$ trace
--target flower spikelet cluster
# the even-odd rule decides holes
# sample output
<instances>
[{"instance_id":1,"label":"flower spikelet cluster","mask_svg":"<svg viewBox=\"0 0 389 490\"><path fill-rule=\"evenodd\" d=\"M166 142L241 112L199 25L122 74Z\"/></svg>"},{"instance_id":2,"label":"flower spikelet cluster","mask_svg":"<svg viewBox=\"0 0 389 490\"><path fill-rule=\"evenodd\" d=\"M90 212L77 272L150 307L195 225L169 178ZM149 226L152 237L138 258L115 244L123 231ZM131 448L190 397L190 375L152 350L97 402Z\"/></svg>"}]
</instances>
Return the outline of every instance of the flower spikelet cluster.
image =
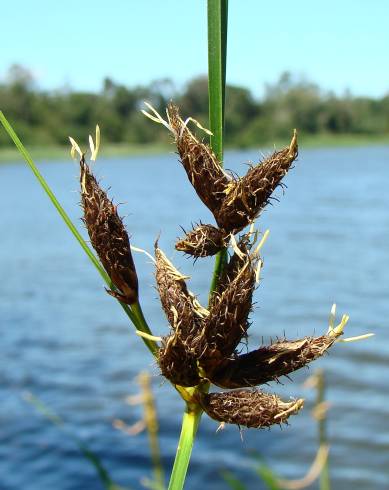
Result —
<instances>
[{"instance_id":1,"label":"flower spikelet cluster","mask_svg":"<svg viewBox=\"0 0 389 490\"><path fill-rule=\"evenodd\" d=\"M333 310L329 331L324 335L293 340L282 338L268 345L262 345L246 353L242 353L242 343L247 344L254 293L263 263L259 253L264 239L257 245L258 234L254 229L253 222L269 202L274 191L278 187L298 156L297 134L295 130L288 147L273 153L257 165L250 167L245 175L238 177L228 175L207 143L199 140L188 128L188 123L193 122L207 133L198 122L190 118L184 121L175 105L171 104L166 108L166 121L148 104L149 112L143 112L147 117L165 126L171 132L182 165L198 196L214 216L217 226L200 223L176 242L176 249L197 258L213 255L232 244L233 253L229 255L216 287L211 296L207 309L201 306L193 293L188 290L186 282L188 278L180 273L156 244L155 252L157 289L170 327L170 334L162 340L158 361L162 374L173 383L186 387L211 384L230 391L215 393L205 393L200 389L196 391L197 401L208 415L219 422L259 428L286 422L289 416L299 411L303 405L303 400L282 401L277 395L266 393L256 387L279 379L307 365L324 354L341 336L348 317L344 315L340 324L335 328ZM249 224L250 230L243 232ZM234 237L243 231L239 238Z\"/></svg>"},{"instance_id":2,"label":"flower spikelet cluster","mask_svg":"<svg viewBox=\"0 0 389 490\"><path fill-rule=\"evenodd\" d=\"M264 392L257 387L279 379L307 365L327 352L339 339L349 318L346 314L335 327L335 304L331 311L328 331L324 335L291 340L280 338L268 345L261 345L248 352L242 353L242 343L247 347L254 292L258 283L263 262L260 253L268 231L258 243L259 234L254 228L254 220L266 205L297 157L297 137L295 131L288 147L269 156L258 165L250 167L245 176L233 177L224 172L219 161L207 143L199 140L188 128L188 123L192 122L209 134L198 122L190 118L184 121L175 105L170 104L166 110L166 121L148 104L151 113L143 112L152 120L164 125L171 132L183 167L198 196L213 214L217 225L199 223L176 243L176 249L197 258L213 255L231 246L232 252L227 254L227 258L207 308L203 307L187 285L188 276L181 273L155 242L155 276L158 293L170 329L158 347L157 360L162 375L179 388L197 388L193 390L184 390L212 418L223 424L229 423L247 427L260 428L287 422L289 416L298 412L303 407L303 399L283 401L277 395ZM70 137L73 156L78 152L80 164L81 203L84 214L83 219L93 246L112 283L108 293L132 308L138 306L138 279L132 255L129 237L116 206L101 187L78 144ZM97 126L95 140L90 136L91 163L96 159L100 142L100 132ZM208 393L207 389L211 384L228 391ZM372 334L343 340L356 340Z\"/></svg>"}]
</instances>

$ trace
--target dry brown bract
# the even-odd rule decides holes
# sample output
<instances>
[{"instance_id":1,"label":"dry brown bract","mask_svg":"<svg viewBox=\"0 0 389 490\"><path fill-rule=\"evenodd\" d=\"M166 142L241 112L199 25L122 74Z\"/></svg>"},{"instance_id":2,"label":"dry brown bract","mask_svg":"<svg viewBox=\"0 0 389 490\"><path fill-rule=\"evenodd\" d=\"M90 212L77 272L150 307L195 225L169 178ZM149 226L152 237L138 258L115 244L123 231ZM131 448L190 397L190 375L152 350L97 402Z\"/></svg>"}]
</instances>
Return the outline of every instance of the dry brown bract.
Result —
<instances>
[{"instance_id":1,"label":"dry brown bract","mask_svg":"<svg viewBox=\"0 0 389 490\"><path fill-rule=\"evenodd\" d=\"M117 208L107 196L106 192L102 190L92 173L83 156L80 161L81 200L84 213L84 220L91 242L117 291L109 290L108 293L115 297L123 303L132 304L138 301L138 281L136 271L131 252L129 238L122 221L117 212Z\"/></svg>"}]
</instances>

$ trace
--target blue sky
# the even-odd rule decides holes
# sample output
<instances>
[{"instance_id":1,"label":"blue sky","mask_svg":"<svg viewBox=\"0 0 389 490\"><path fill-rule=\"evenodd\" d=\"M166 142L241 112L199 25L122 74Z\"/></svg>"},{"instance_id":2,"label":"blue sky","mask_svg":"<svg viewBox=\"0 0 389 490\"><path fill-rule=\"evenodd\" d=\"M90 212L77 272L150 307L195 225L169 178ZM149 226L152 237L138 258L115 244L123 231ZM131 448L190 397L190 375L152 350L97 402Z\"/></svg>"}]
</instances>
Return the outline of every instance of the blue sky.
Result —
<instances>
[{"instance_id":1,"label":"blue sky","mask_svg":"<svg viewBox=\"0 0 389 490\"><path fill-rule=\"evenodd\" d=\"M192 77L207 72L206 17L206 0L112 0L108 1L72 0L57 2L46 0L20 0L15 2L1 2L1 37L0 78L4 77L8 67L13 63L23 64L32 70L41 88L56 88L66 85L76 89L99 90L104 75L129 85L147 83L154 79L170 77L181 86ZM275 82L282 71L287 70L319 83L323 88L342 93L347 88L357 95L382 96L389 91L389 64L387 60L389 49L389 0L295 1L229 0L229 34L227 76L228 82L247 86L257 95L261 95L266 82Z\"/></svg>"}]
</instances>

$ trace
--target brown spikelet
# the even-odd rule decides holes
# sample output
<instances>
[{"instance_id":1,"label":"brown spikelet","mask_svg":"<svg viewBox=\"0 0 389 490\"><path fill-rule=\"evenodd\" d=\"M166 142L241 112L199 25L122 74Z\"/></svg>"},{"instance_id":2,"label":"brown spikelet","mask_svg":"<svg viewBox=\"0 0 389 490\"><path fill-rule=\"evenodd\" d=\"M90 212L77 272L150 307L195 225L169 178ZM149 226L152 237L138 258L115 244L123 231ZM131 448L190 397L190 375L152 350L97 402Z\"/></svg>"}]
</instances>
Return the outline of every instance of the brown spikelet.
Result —
<instances>
[{"instance_id":1,"label":"brown spikelet","mask_svg":"<svg viewBox=\"0 0 389 490\"><path fill-rule=\"evenodd\" d=\"M157 287L161 301L162 306L171 327L175 330L179 329L181 338L186 341L196 332L203 317L208 314L207 310L203 309L192 293L188 291L185 280L187 277L182 275L167 258L156 242L155 248L156 268L156 277Z\"/></svg>"},{"instance_id":2,"label":"brown spikelet","mask_svg":"<svg viewBox=\"0 0 389 490\"><path fill-rule=\"evenodd\" d=\"M107 292L122 302L128 304L134 304L138 298L138 281L136 271L131 252L129 238L122 221L117 212L117 208L107 196L106 192L102 190L92 173L83 156L80 161L81 200L84 213L84 220L91 242L99 257L101 262L118 291L109 291Z\"/></svg>"},{"instance_id":3,"label":"brown spikelet","mask_svg":"<svg viewBox=\"0 0 389 490\"><path fill-rule=\"evenodd\" d=\"M303 399L289 402L284 402L277 395L265 393L259 390L240 390L222 393L202 394L200 403L205 412L212 418L220 422L229 423L250 428L263 428L268 427L274 424L280 424L286 421L290 415L294 414L302 408L303 404Z\"/></svg>"},{"instance_id":4,"label":"brown spikelet","mask_svg":"<svg viewBox=\"0 0 389 490\"><path fill-rule=\"evenodd\" d=\"M158 361L162 375L169 379L172 383L187 387L197 385L200 381L198 371L196 354L192 344L201 328L201 324L208 311L202 308L192 293L188 291L184 276L176 269L156 243L155 247L156 267L156 280L162 306L172 329L172 335L164 338L158 356Z\"/></svg>"},{"instance_id":5,"label":"brown spikelet","mask_svg":"<svg viewBox=\"0 0 389 490\"><path fill-rule=\"evenodd\" d=\"M196 386L200 381L197 366L197 361L189 346L185 345L184 341L180 337L178 333L163 339L162 346L159 351L158 356L158 363L160 367L162 375L175 384L186 387Z\"/></svg>"},{"instance_id":6,"label":"brown spikelet","mask_svg":"<svg viewBox=\"0 0 389 490\"><path fill-rule=\"evenodd\" d=\"M250 240L250 232L241 236L237 245L242 254L233 253L228 262L223 269L222 273L217 284L216 289L210 299L210 304L212 305L216 302L222 293L227 287L237 276L244 266L245 262L249 258L249 254L253 244ZM259 258L257 257L254 261L251 258L251 272L253 273L257 262ZM252 279L256 276L253 274Z\"/></svg>"},{"instance_id":7,"label":"brown spikelet","mask_svg":"<svg viewBox=\"0 0 389 490\"><path fill-rule=\"evenodd\" d=\"M178 107L171 103L167 108L169 121L175 137L175 141L181 162L187 174L188 178L202 201L213 213L219 209L225 196L224 192L230 181L229 176L223 171L217 158L208 145L197 140L188 128L180 116Z\"/></svg>"},{"instance_id":8,"label":"brown spikelet","mask_svg":"<svg viewBox=\"0 0 389 490\"><path fill-rule=\"evenodd\" d=\"M250 168L246 175L230 183L226 191L226 195L222 205L214 214L219 227L227 231L236 233L253 221L268 202L271 195L288 171L298 154L297 135L295 130L290 146L280 151L275 152L260 164Z\"/></svg>"},{"instance_id":9,"label":"brown spikelet","mask_svg":"<svg viewBox=\"0 0 389 490\"><path fill-rule=\"evenodd\" d=\"M306 337L300 340L288 341L278 341L269 346L264 346L247 354L245 354L229 360L224 363L223 367L215 371L211 377L211 381L218 386L231 389L237 388L250 387L266 383L275 380L284 375L287 375L307 365L324 354L333 344L336 340L336 336L325 335L318 337Z\"/></svg>"},{"instance_id":10,"label":"brown spikelet","mask_svg":"<svg viewBox=\"0 0 389 490\"><path fill-rule=\"evenodd\" d=\"M189 232L188 232L184 238L179 239L176 243L175 248L179 251L185 252L187 254L197 258L200 257L212 256L214 255L227 246L227 239L228 235L225 231L208 224L201 224Z\"/></svg>"},{"instance_id":11,"label":"brown spikelet","mask_svg":"<svg viewBox=\"0 0 389 490\"><path fill-rule=\"evenodd\" d=\"M209 315L204 320L202 334L196 347L198 352L200 364L208 377L221 363L230 358L241 340L246 336L249 325L248 317L252 307L252 297L255 286L257 257L252 257L248 252L239 258L235 254L228 265L219 290L213 294Z\"/></svg>"}]
</instances>

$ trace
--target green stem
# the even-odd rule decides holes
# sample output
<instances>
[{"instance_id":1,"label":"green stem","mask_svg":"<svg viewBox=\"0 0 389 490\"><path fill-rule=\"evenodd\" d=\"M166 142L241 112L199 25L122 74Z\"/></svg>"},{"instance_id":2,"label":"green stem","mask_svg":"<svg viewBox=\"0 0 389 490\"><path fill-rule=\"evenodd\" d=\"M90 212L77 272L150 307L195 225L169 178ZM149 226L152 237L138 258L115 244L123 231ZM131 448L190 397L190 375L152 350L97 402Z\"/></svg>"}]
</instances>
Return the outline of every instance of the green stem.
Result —
<instances>
[{"instance_id":1,"label":"green stem","mask_svg":"<svg viewBox=\"0 0 389 490\"><path fill-rule=\"evenodd\" d=\"M211 297L211 296L215 290L221 274L225 265L227 261L227 249L224 249L217 253L215 257L215 261L213 273L212 277L211 282L209 297Z\"/></svg>"},{"instance_id":2,"label":"green stem","mask_svg":"<svg viewBox=\"0 0 389 490\"><path fill-rule=\"evenodd\" d=\"M223 143L224 121L226 65L227 30L228 6L228 0L208 0L208 34L209 100L209 123L212 134L211 139L211 147L221 163L223 158ZM197 404L188 404L183 418L180 438L169 484L169 490L181 490L184 484L190 460L194 440L201 417L202 411ZM211 283L211 294L215 288L226 259L227 251L223 250L216 255L215 268ZM208 391L209 385L203 387L201 391Z\"/></svg>"},{"instance_id":3,"label":"green stem","mask_svg":"<svg viewBox=\"0 0 389 490\"><path fill-rule=\"evenodd\" d=\"M131 305L131 311L135 318L136 322L135 324L138 330L142 332L147 334L152 335L152 333L145 319L141 306L139 302L138 302ZM155 341L142 337L142 339L154 356L157 356L158 346Z\"/></svg>"},{"instance_id":4,"label":"green stem","mask_svg":"<svg viewBox=\"0 0 389 490\"><path fill-rule=\"evenodd\" d=\"M88 257L110 289L114 287L108 275L83 238L59 202L46 181L39 171L27 150L24 146L8 121L2 111L0 111L0 121L3 126L28 165L53 204L61 217ZM126 304L120 303L123 309L131 321L139 331L140 330L150 334L150 330L144 318L139 305L131 310ZM157 347L156 343L147 339L141 338L153 354L155 354Z\"/></svg>"},{"instance_id":5,"label":"green stem","mask_svg":"<svg viewBox=\"0 0 389 490\"><path fill-rule=\"evenodd\" d=\"M202 412L197 406L193 408L188 404L183 416L181 432L174 463L169 485L168 490L180 490L183 488L189 463L194 441L200 421Z\"/></svg>"},{"instance_id":6,"label":"green stem","mask_svg":"<svg viewBox=\"0 0 389 490\"><path fill-rule=\"evenodd\" d=\"M209 80L208 84L209 98L209 124L212 135L210 141L211 147L217 157L222 165L223 159L223 144L224 122L226 71L227 33L228 9L228 0L208 0L208 60ZM226 261L227 254L227 250L225 249L216 254L214 270L211 282L210 291L210 295L214 291Z\"/></svg>"},{"instance_id":7,"label":"green stem","mask_svg":"<svg viewBox=\"0 0 389 490\"><path fill-rule=\"evenodd\" d=\"M208 80L209 102L209 123L212 134L210 142L213 151L221 162L223 158L223 143L224 121L225 93L226 67L227 33L228 5L228 0L208 0L208 64L209 76Z\"/></svg>"}]
</instances>

